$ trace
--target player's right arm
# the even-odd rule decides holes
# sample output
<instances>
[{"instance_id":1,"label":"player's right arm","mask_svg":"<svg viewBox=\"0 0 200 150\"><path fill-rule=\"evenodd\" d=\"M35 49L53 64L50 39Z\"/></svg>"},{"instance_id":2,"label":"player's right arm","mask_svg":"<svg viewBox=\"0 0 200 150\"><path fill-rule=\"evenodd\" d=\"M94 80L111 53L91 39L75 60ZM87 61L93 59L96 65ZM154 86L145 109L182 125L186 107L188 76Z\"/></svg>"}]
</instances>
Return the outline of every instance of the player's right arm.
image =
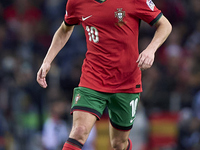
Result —
<instances>
[{"instance_id":1,"label":"player's right arm","mask_svg":"<svg viewBox=\"0 0 200 150\"><path fill-rule=\"evenodd\" d=\"M64 21L55 33L53 37L52 41L47 53L39 70L37 74L37 81L41 87L46 88L47 86L46 80L46 76L50 69L51 65L52 62L61 49L62 49L69 39L73 31L74 27L75 26L69 26L65 24L65 22Z\"/></svg>"}]
</instances>

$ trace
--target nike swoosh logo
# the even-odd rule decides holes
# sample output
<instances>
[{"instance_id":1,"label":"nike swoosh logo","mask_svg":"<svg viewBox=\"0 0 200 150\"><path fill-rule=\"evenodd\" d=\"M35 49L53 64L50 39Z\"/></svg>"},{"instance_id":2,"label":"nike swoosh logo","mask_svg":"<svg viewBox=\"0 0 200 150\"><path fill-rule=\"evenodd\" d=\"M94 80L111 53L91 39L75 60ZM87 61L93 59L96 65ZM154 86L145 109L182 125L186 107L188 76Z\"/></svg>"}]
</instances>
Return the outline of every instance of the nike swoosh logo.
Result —
<instances>
[{"instance_id":1,"label":"nike swoosh logo","mask_svg":"<svg viewBox=\"0 0 200 150\"><path fill-rule=\"evenodd\" d=\"M130 124L131 123L136 119L134 118L130 120Z\"/></svg>"},{"instance_id":2,"label":"nike swoosh logo","mask_svg":"<svg viewBox=\"0 0 200 150\"><path fill-rule=\"evenodd\" d=\"M82 21L84 21L89 18L93 16L91 14L90 16L84 17L82 17Z\"/></svg>"}]
</instances>

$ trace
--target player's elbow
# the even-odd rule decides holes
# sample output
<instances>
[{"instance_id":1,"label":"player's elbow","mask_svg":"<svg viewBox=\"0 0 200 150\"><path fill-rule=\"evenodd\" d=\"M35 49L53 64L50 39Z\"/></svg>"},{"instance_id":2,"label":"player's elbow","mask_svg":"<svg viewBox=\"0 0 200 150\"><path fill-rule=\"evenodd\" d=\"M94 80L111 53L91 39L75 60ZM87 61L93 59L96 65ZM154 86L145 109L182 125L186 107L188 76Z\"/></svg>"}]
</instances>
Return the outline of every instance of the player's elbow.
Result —
<instances>
[{"instance_id":1,"label":"player's elbow","mask_svg":"<svg viewBox=\"0 0 200 150\"><path fill-rule=\"evenodd\" d=\"M164 33L168 36L172 31L172 26L168 19L164 16L162 16L158 22L156 24L156 28L162 30L162 33Z\"/></svg>"},{"instance_id":2,"label":"player's elbow","mask_svg":"<svg viewBox=\"0 0 200 150\"><path fill-rule=\"evenodd\" d=\"M172 27L171 23L167 20L166 27L167 25L166 29L168 32L169 35L172 31Z\"/></svg>"}]
</instances>

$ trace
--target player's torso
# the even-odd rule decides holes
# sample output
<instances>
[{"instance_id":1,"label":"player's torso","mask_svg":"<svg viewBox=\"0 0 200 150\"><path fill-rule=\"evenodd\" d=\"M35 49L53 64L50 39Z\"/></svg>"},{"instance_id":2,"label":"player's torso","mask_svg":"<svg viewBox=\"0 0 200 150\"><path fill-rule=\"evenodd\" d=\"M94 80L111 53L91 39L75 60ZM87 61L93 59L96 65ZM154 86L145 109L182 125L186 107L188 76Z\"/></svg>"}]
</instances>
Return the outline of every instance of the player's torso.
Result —
<instances>
[{"instance_id":1,"label":"player's torso","mask_svg":"<svg viewBox=\"0 0 200 150\"><path fill-rule=\"evenodd\" d=\"M135 91L140 92L141 90L141 85L139 89L135 90L136 85L141 84L141 76L139 68L137 66L136 61L139 55L138 50L138 39L139 19L134 16L134 0L107 0L101 4L95 0L76 0L74 7L76 16L83 27L85 31L86 38L87 44L87 49L86 58L83 64L82 75L80 83L80 86L84 86L105 92L105 91L112 92L127 92L127 91L131 92Z\"/></svg>"},{"instance_id":2,"label":"player's torso","mask_svg":"<svg viewBox=\"0 0 200 150\"><path fill-rule=\"evenodd\" d=\"M88 51L87 54L91 57L97 54L102 55L103 61L102 63L106 63L106 60L112 60L107 64L111 63L116 63L121 67L125 67L126 65L133 66L133 65L128 64L130 61L128 57L132 57L133 61L137 60L138 54L138 45L139 19L134 16L134 0L106 0L105 2L101 3L95 0L76 0L76 8L75 6L77 16L85 31L86 38ZM127 63L125 61L117 62L120 59L126 59Z\"/></svg>"}]
</instances>

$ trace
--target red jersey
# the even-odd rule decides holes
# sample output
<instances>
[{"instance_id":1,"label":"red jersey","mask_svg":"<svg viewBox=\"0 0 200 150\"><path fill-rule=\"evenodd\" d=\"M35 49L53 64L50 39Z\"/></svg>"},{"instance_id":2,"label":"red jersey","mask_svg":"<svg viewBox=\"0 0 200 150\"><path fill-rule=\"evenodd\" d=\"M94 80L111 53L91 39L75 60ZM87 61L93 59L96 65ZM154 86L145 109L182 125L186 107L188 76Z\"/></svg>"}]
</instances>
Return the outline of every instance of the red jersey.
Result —
<instances>
[{"instance_id":1,"label":"red jersey","mask_svg":"<svg viewBox=\"0 0 200 150\"><path fill-rule=\"evenodd\" d=\"M138 67L136 61L139 55L138 46L138 42L139 28L140 20L143 20L151 25L152 25L160 18L162 14L160 10L159 11L151 0L106 0L105 2L101 3L96 0L68 0L66 7L65 23L68 25L72 25L81 24L85 30L85 33L87 45L86 59L85 57L82 67L82 74L80 80L79 86L86 87L97 91L111 93L137 93L142 92L141 77L141 72Z\"/></svg>"}]
</instances>

